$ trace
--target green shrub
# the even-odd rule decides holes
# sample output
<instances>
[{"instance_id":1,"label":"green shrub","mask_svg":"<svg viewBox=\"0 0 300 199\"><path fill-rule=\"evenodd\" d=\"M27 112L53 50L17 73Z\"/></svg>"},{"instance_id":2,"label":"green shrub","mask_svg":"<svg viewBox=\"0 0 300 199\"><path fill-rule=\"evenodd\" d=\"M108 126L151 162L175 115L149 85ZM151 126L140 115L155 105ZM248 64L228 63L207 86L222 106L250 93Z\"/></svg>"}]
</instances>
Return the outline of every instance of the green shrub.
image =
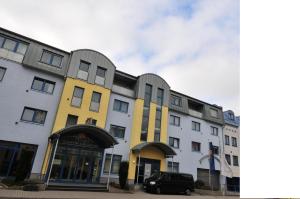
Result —
<instances>
[{"instance_id":1,"label":"green shrub","mask_svg":"<svg viewBox=\"0 0 300 199\"><path fill-rule=\"evenodd\" d=\"M128 171L129 165L128 161L123 161L120 163L119 174L119 183L121 188L124 189L126 184L127 184Z\"/></svg>"}]
</instances>

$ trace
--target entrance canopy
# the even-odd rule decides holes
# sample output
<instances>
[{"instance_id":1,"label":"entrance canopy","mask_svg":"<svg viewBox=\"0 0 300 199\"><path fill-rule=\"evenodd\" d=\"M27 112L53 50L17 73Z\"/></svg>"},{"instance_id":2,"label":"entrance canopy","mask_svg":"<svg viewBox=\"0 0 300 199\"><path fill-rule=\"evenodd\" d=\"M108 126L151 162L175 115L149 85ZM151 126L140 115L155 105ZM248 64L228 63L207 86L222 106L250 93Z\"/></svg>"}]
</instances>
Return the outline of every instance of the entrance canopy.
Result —
<instances>
[{"instance_id":1,"label":"entrance canopy","mask_svg":"<svg viewBox=\"0 0 300 199\"><path fill-rule=\"evenodd\" d=\"M140 144L139 144L132 148L133 153L140 153L141 150L148 147L153 147L158 149L163 152L165 156L172 156L176 155L176 152L169 146L163 143L159 142L145 142Z\"/></svg>"},{"instance_id":2,"label":"entrance canopy","mask_svg":"<svg viewBox=\"0 0 300 199\"><path fill-rule=\"evenodd\" d=\"M49 138L51 140L53 140L59 137L61 137L60 138L65 136L78 134L83 133L89 136L97 143L105 148L109 148L119 143L111 136L107 131L103 129L93 125L84 124L80 124L78 125L71 126L60 130L52 134Z\"/></svg>"}]
</instances>

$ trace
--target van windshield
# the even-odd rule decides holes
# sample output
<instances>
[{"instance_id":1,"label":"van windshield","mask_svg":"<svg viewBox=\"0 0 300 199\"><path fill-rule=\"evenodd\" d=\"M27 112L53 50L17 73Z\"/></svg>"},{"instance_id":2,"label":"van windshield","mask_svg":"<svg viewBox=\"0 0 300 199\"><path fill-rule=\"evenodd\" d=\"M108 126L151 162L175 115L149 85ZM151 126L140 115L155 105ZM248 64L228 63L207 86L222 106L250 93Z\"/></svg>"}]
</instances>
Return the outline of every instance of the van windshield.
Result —
<instances>
[{"instance_id":1,"label":"van windshield","mask_svg":"<svg viewBox=\"0 0 300 199\"><path fill-rule=\"evenodd\" d=\"M160 172L157 172L153 173L150 177L150 178L157 179L160 177L161 173Z\"/></svg>"}]
</instances>

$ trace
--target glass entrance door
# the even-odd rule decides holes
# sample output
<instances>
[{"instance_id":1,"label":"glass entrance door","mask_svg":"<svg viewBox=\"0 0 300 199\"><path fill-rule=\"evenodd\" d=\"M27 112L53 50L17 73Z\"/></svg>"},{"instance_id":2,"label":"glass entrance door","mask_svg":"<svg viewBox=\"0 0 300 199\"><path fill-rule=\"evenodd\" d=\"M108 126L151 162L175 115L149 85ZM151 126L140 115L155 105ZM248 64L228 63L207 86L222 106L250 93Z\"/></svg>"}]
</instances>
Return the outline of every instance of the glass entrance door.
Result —
<instances>
[{"instance_id":1,"label":"glass entrance door","mask_svg":"<svg viewBox=\"0 0 300 199\"><path fill-rule=\"evenodd\" d=\"M54 160L52 166L50 177L50 182L80 183L99 183L100 181L101 168L104 149L99 148L90 138L81 136L79 140L76 136L71 136L69 137L65 137L61 139L58 145Z\"/></svg>"}]
</instances>

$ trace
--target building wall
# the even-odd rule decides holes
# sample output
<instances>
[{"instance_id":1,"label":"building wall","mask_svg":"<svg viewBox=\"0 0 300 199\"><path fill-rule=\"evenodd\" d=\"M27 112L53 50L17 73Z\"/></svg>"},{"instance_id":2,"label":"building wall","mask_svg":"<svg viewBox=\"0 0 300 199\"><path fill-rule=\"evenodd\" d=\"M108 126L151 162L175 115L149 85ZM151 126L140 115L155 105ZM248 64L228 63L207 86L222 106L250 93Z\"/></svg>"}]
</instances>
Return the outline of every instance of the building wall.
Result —
<instances>
[{"instance_id":1,"label":"building wall","mask_svg":"<svg viewBox=\"0 0 300 199\"><path fill-rule=\"evenodd\" d=\"M33 164L32 173L36 174L40 173L48 141L48 138L52 129L59 101L64 83L63 79L43 72L24 67L22 64L0 58L0 66L7 68L4 78L0 83L0 119L0 140L4 140L38 145L37 153ZM23 112L24 106L45 110L47 113L45 124L41 125L20 121ZM53 94L47 94L37 91L31 90L32 83L35 76L55 82L55 88Z\"/></svg>"},{"instance_id":2,"label":"building wall","mask_svg":"<svg viewBox=\"0 0 300 199\"><path fill-rule=\"evenodd\" d=\"M107 116L107 120L105 129L110 132L110 126L113 125L121 126L126 128L125 131L124 139L118 138L116 138L119 143L120 144L115 145L114 148L114 154L121 155L122 155L122 161L128 161L129 157L130 147L129 145L131 137L132 125L132 121L134 108L135 100L131 98L125 97L121 95L114 93L112 93L110 99ZM128 109L128 113L119 112L113 110L114 100L117 99L129 103ZM105 152L105 156L107 153L112 154L112 149L106 149ZM102 176L106 176L103 172L103 166L102 171ZM119 177L114 175L111 177Z\"/></svg>"},{"instance_id":3,"label":"building wall","mask_svg":"<svg viewBox=\"0 0 300 199\"><path fill-rule=\"evenodd\" d=\"M208 158L204 158L200 164L200 159L208 155L209 146L209 142L212 142L214 146L219 146L219 150L222 143L220 139L222 134L222 126L220 125L214 124L201 119L178 113L179 112L170 111L169 116L172 115L180 117L180 126L175 126L168 124L168 140L170 136L171 137L179 138L180 142L179 149L174 148L177 154L172 161L177 162L179 162L179 171L182 172L189 173L193 174L194 179L197 179L197 168L209 169L209 165ZM192 141L201 143L201 152L192 152ZM201 127L200 128L200 132L192 130L192 121L199 122ZM211 135L211 126L217 127L218 129L219 136L215 136ZM220 163L217 161L215 161L215 169L220 171ZM171 161L169 158L168 161Z\"/></svg>"},{"instance_id":4,"label":"building wall","mask_svg":"<svg viewBox=\"0 0 300 199\"><path fill-rule=\"evenodd\" d=\"M224 152L225 154L229 154L231 157L231 163L230 167L233 173L233 177L240 177L240 167L238 166L233 166L233 157L231 156L238 156L238 160L240 164L240 131L238 127L226 124L225 123L224 130L224 136L226 135L230 137L230 145L225 145L225 136L224 139ZM232 142L231 138L233 137L237 138L237 147L232 146Z\"/></svg>"}]
</instances>

